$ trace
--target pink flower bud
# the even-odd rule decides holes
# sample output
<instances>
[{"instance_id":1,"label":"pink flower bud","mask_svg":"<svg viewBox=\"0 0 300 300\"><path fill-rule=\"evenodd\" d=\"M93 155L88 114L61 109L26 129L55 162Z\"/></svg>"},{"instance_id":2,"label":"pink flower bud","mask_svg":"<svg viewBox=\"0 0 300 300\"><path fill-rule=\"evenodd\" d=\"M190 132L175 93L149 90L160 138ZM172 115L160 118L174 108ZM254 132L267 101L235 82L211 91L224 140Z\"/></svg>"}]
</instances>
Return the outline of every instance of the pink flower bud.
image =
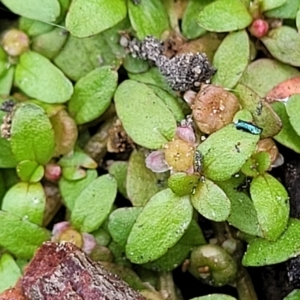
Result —
<instances>
[{"instance_id":1,"label":"pink flower bud","mask_svg":"<svg viewBox=\"0 0 300 300\"><path fill-rule=\"evenodd\" d=\"M266 35L269 29L269 23L262 19L257 19L253 21L253 22L249 28L249 33L250 31L251 35L257 38L261 38Z\"/></svg>"},{"instance_id":2,"label":"pink flower bud","mask_svg":"<svg viewBox=\"0 0 300 300\"><path fill-rule=\"evenodd\" d=\"M45 170L45 178L48 180L53 182L58 181L62 173L61 171L61 167L58 165L53 163L49 163L51 164L46 165Z\"/></svg>"},{"instance_id":3,"label":"pink flower bud","mask_svg":"<svg viewBox=\"0 0 300 300\"><path fill-rule=\"evenodd\" d=\"M86 254L90 254L95 247L96 245L96 241L93 235L86 233L82 233L83 240L83 244L82 249Z\"/></svg>"},{"instance_id":4,"label":"pink flower bud","mask_svg":"<svg viewBox=\"0 0 300 300\"><path fill-rule=\"evenodd\" d=\"M155 151L154 151L147 156L145 161L147 168L151 169L153 172L158 173L162 173L167 171L170 169L166 162L165 157L164 151L162 150L157 150Z\"/></svg>"}]
</instances>

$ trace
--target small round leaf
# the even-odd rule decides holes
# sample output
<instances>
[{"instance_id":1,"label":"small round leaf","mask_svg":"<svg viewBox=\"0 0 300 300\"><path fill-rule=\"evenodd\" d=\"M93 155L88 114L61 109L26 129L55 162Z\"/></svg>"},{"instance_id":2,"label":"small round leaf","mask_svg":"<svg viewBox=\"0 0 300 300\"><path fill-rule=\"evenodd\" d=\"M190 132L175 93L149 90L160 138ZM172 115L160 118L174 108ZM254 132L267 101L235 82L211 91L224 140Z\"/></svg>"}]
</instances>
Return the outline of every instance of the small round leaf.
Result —
<instances>
[{"instance_id":1,"label":"small round leaf","mask_svg":"<svg viewBox=\"0 0 300 300\"><path fill-rule=\"evenodd\" d=\"M236 85L243 73L247 66L249 61L250 51L250 47L248 33L244 30L239 31L228 34L222 42L215 54L213 61L213 66L217 68L217 72L214 76L212 80L213 83L228 88L232 88Z\"/></svg>"},{"instance_id":2,"label":"small round leaf","mask_svg":"<svg viewBox=\"0 0 300 300\"><path fill-rule=\"evenodd\" d=\"M152 197L146 205L138 217L131 231L127 241L126 250L126 255L129 260L134 263L141 264L149 262L157 259L166 253L183 235L188 228L192 218L193 209L188 196L180 197L176 195L169 189L165 189Z\"/></svg>"},{"instance_id":3,"label":"small round leaf","mask_svg":"<svg viewBox=\"0 0 300 300\"><path fill-rule=\"evenodd\" d=\"M280 118L282 122L282 128L280 132L275 136L274 137L275 140L285 146L293 150L298 153L300 153L300 140L299 136L295 131L290 122L290 120L288 116L286 111L286 107L284 103L277 101L272 103L272 107Z\"/></svg>"},{"instance_id":4,"label":"small round leaf","mask_svg":"<svg viewBox=\"0 0 300 300\"><path fill-rule=\"evenodd\" d=\"M107 29L112 27L126 17L126 7L125 0L114 0L113 3L106 0L92 0L88 1L82 0L73 0L69 9L68 13L66 17L66 26L73 36L81 38L91 36L103 31Z\"/></svg>"},{"instance_id":5,"label":"small round leaf","mask_svg":"<svg viewBox=\"0 0 300 300\"><path fill-rule=\"evenodd\" d=\"M298 75L299 77L299 72L297 69L273 59L262 58L254 61L248 65L246 69L241 78L240 83L248 87L256 93L261 97L265 97L268 92L281 82L285 80L289 79Z\"/></svg>"},{"instance_id":6,"label":"small round leaf","mask_svg":"<svg viewBox=\"0 0 300 300\"><path fill-rule=\"evenodd\" d=\"M191 196L191 200L194 207L198 212L206 218L217 222L224 221L227 219L230 213L231 206L230 201L227 196L222 189L213 182L207 179L199 182L195 190Z\"/></svg>"},{"instance_id":7,"label":"small round leaf","mask_svg":"<svg viewBox=\"0 0 300 300\"><path fill-rule=\"evenodd\" d=\"M1 293L5 290L10 288L15 285L19 278L22 276L20 268L19 268L14 259L10 254L6 253L5 253L1 255L0 262L0 293Z\"/></svg>"},{"instance_id":8,"label":"small round leaf","mask_svg":"<svg viewBox=\"0 0 300 300\"><path fill-rule=\"evenodd\" d=\"M236 180L236 178L232 178L229 180L216 183L225 192L231 203L231 210L230 215L228 218L228 222L233 226L237 228L241 231L249 234L255 236L263 236L258 222L257 213L254 206L252 201L246 193L239 191L239 187L244 184L240 180Z\"/></svg>"},{"instance_id":9,"label":"small round leaf","mask_svg":"<svg viewBox=\"0 0 300 300\"><path fill-rule=\"evenodd\" d=\"M14 113L12 122L11 133L11 144L12 150L17 161L20 162L26 160L36 161L38 164L45 165L50 160L54 152L55 146L53 129L49 119L44 110L35 104L24 103L19 106Z\"/></svg>"},{"instance_id":10,"label":"small round leaf","mask_svg":"<svg viewBox=\"0 0 300 300\"><path fill-rule=\"evenodd\" d=\"M78 229L82 232L91 232L99 228L105 220L110 212L117 193L117 183L114 178L107 174L99 177L88 185L79 195L75 201L74 207L72 211L71 218L71 222L74 227Z\"/></svg>"},{"instance_id":11,"label":"small round leaf","mask_svg":"<svg viewBox=\"0 0 300 300\"><path fill-rule=\"evenodd\" d=\"M27 220L38 225L42 225L46 203L46 198L45 193L43 187L40 182L34 183L20 182L11 187L8 191L4 197L2 205L2 210L7 211L23 219L23 220Z\"/></svg>"},{"instance_id":12,"label":"small round leaf","mask_svg":"<svg viewBox=\"0 0 300 300\"><path fill-rule=\"evenodd\" d=\"M22 181L35 182L39 182L42 178L44 175L44 168L43 166L38 164L36 161L26 160L19 163L16 170L18 175Z\"/></svg>"},{"instance_id":13,"label":"small round leaf","mask_svg":"<svg viewBox=\"0 0 300 300\"><path fill-rule=\"evenodd\" d=\"M158 183L159 179L158 175L146 167L145 162L145 155L141 152L137 151L133 151L130 157L128 166L126 184L127 193L130 200L133 206L143 206L147 203L149 199L162 189Z\"/></svg>"},{"instance_id":14,"label":"small round leaf","mask_svg":"<svg viewBox=\"0 0 300 300\"><path fill-rule=\"evenodd\" d=\"M92 71L77 81L76 86L75 84L74 92L68 104L68 108L71 116L73 116L77 124L83 124L91 121L95 119L101 115L109 106L117 85L118 76L117 72L107 66L105 67L99 68Z\"/></svg>"},{"instance_id":15,"label":"small round leaf","mask_svg":"<svg viewBox=\"0 0 300 300\"><path fill-rule=\"evenodd\" d=\"M300 108L300 94L295 94L290 97L286 104L286 110L289 117L290 124L291 124L296 133L300 136L300 118L299 114Z\"/></svg>"},{"instance_id":16,"label":"small round leaf","mask_svg":"<svg viewBox=\"0 0 300 300\"><path fill-rule=\"evenodd\" d=\"M251 155L254 151L257 143L259 139L259 135L256 135L236 129L234 124L229 124L211 135L202 143L196 148L203 154L203 171L204 175L213 180L223 181L229 179L233 174L237 173L245 162Z\"/></svg>"},{"instance_id":17,"label":"small round leaf","mask_svg":"<svg viewBox=\"0 0 300 300\"><path fill-rule=\"evenodd\" d=\"M158 96L154 92L154 91L145 84L130 80L126 80L118 87L115 96L115 101L117 113L126 131L135 142L140 145L150 149L158 149L174 137L176 128L176 121L173 114Z\"/></svg>"},{"instance_id":18,"label":"small round leaf","mask_svg":"<svg viewBox=\"0 0 300 300\"><path fill-rule=\"evenodd\" d=\"M140 1L139 5L135 5L132 1L127 1L128 5L128 12L131 24L137 35L138 39L142 40L148 35L152 35L159 39L161 38L163 32L169 30L169 20L166 8L163 3L159 0L153 0L149 1Z\"/></svg>"},{"instance_id":19,"label":"small round leaf","mask_svg":"<svg viewBox=\"0 0 300 300\"><path fill-rule=\"evenodd\" d=\"M10 9L14 13L27 18L44 22L54 22L60 14L60 6L59 1L55 0L30 0L26 1L20 0L2 0L2 3Z\"/></svg>"},{"instance_id":20,"label":"small round leaf","mask_svg":"<svg viewBox=\"0 0 300 300\"><path fill-rule=\"evenodd\" d=\"M250 185L250 192L253 203L255 208L257 212L257 217L264 237L269 240L275 240L283 233L286 228L289 216L289 198L287 192L282 184L269 174L265 173L264 175L260 175L254 178L253 179Z\"/></svg>"},{"instance_id":21,"label":"small round leaf","mask_svg":"<svg viewBox=\"0 0 300 300\"><path fill-rule=\"evenodd\" d=\"M63 103L69 100L73 92L73 88L72 84L57 67L56 67L45 57L35 52L29 51L21 55L19 62L16 68L15 81L18 87L29 96L31 97L47 103Z\"/></svg>"},{"instance_id":22,"label":"small round leaf","mask_svg":"<svg viewBox=\"0 0 300 300\"><path fill-rule=\"evenodd\" d=\"M4 211L0 211L0 245L13 254L19 258L30 259L33 255L37 248L45 241L49 240L51 236L50 232L26 220L22 220L18 217L13 214Z\"/></svg>"},{"instance_id":23,"label":"small round leaf","mask_svg":"<svg viewBox=\"0 0 300 300\"><path fill-rule=\"evenodd\" d=\"M300 66L300 37L298 33L294 28L286 26L281 26L281 27L274 29L269 32L267 36L263 37L261 40L273 56L280 61L289 64L293 66Z\"/></svg>"},{"instance_id":24,"label":"small round leaf","mask_svg":"<svg viewBox=\"0 0 300 300\"><path fill-rule=\"evenodd\" d=\"M125 248L126 242L132 228L136 220L142 209L141 207L123 207L125 208L120 208L113 211L110 215L108 221L108 230L113 240L120 246Z\"/></svg>"},{"instance_id":25,"label":"small round leaf","mask_svg":"<svg viewBox=\"0 0 300 300\"><path fill-rule=\"evenodd\" d=\"M219 0L213 2L205 7L200 13L198 17L198 24L207 30L218 32L224 32L233 31L246 28L252 22L252 18L243 3L239 0L229 0L231 1L223 0Z\"/></svg>"},{"instance_id":26,"label":"small round leaf","mask_svg":"<svg viewBox=\"0 0 300 300\"><path fill-rule=\"evenodd\" d=\"M192 193L194 189L197 185L199 181L199 176L194 174L189 174L182 172L178 172L171 175L168 180L168 185L171 190L176 194L180 196L182 196L187 195Z\"/></svg>"},{"instance_id":27,"label":"small round leaf","mask_svg":"<svg viewBox=\"0 0 300 300\"><path fill-rule=\"evenodd\" d=\"M96 170L87 170L86 172L86 176L83 178L79 180L72 181L68 180L63 177L60 178L59 183L59 190L64 202L64 203L68 209L72 211L73 210L75 201L77 197L90 183L96 179L98 175Z\"/></svg>"},{"instance_id":28,"label":"small round leaf","mask_svg":"<svg viewBox=\"0 0 300 300\"><path fill-rule=\"evenodd\" d=\"M251 241L243 258L242 262L244 266L261 266L275 264L288 260L288 259L299 255L300 251L300 241L299 237L300 233L300 221L296 219L290 219L286 231L275 241L270 241L266 239L258 238Z\"/></svg>"}]
</instances>

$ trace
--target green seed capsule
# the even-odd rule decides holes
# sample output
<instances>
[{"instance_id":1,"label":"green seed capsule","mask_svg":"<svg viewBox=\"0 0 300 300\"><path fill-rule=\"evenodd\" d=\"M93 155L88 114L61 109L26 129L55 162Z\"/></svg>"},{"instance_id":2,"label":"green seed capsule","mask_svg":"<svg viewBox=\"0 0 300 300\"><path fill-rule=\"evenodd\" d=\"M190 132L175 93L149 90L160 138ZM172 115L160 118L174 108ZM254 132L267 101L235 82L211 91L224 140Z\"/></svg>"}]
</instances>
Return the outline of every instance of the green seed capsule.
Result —
<instances>
[{"instance_id":1,"label":"green seed capsule","mask_svg":"<svg viewBox=\"0 0 300 300\"><path fill-rule=\"evenodd\" d=\"M252 134L257 135L261 134L262 130L263 129L249 122L244 121L239 119L237 122L235 122L236 129L246 131L244 132L248 132Z\"/></svg>"}]
</instances>

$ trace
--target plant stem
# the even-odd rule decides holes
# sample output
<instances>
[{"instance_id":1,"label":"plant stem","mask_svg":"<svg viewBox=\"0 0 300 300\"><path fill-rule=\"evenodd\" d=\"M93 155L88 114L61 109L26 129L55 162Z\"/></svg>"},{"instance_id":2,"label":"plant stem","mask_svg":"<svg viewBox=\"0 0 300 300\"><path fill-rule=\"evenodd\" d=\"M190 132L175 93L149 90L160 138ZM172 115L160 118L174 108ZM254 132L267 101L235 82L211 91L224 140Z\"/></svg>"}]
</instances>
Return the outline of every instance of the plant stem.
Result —
<instances>
[{"instance_id":1,"label":"plant stem","mask_svg":"<svg viewBox=\"0 0 300 300\"><path fill-rule=\"evenodd\" d=\"M244 267L240 265L239 270L237 275L236 286L239 297L239 300L258 300L256 293L254 289L252 281L248 273Z\"/></svg>"},{"instance_id":2,"label":"plant stem","mask_svg":"<svg viewBox=\"0 0 300 300\"><path fill-rule=\"evenodd\" d=\"M172 274L171 272L161 272L160 275L159 279L160 285L160 292L166 300L179 300L177 296L175 291L175 287L173 279Z\"/></svg>"}]
</instances>

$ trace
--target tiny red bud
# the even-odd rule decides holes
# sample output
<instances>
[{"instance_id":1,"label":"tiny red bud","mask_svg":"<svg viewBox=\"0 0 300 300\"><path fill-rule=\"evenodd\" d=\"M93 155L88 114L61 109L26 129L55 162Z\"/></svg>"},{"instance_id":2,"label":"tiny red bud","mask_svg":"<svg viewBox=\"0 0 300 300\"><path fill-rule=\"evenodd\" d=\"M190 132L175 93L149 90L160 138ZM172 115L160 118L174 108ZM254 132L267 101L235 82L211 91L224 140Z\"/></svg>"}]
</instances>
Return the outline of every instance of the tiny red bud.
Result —
<instances>
[{"instance_id":1,"label":"tiny red bud","mask_svg":"<svg viewBox=\"0 0 300 300\"><path fill-rule=\"evenodd\" d=\"M47 165L46 164L45 173L45 178L50 181L54 182L59 180L60 177L62 172L61 173L61 168L60 166L56 164L51 163Z\"/></svg>"},{"instance_id":2,"label":"tiny red bud","mask_svg":"<svg viewBox=\"0 0 300 300\"><path fill-rule=\"evenodd\" d=\"M252 36L259 38L261 38L266 35L269 29L269 23L262 19L257 19L256 18L249 28L249 32L250 32Z\"/></svg>"}]
</instances>

